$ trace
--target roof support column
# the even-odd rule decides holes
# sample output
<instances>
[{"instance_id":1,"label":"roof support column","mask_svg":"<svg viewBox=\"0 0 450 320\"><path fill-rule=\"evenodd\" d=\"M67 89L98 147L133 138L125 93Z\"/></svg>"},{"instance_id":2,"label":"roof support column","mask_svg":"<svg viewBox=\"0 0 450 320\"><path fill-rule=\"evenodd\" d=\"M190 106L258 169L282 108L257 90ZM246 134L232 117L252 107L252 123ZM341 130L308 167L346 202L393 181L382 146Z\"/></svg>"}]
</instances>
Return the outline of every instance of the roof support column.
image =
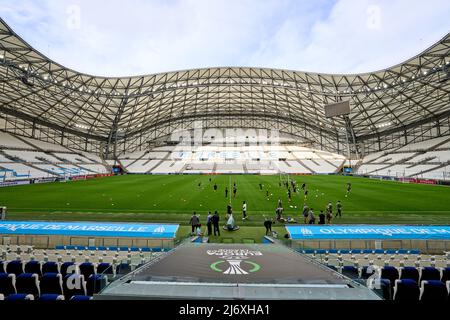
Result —
<instances>
[{"instance_id":1,"label":"roof support column","mask_svg":"<svg viewBox=\"0 0 450 320\"><path fill-rule=\"evenodd\" d=\"M108 136L108 140L104 156L106 158L110 155L111 149L111 144L113 149L112 151L114 159L118 158L117 157L117 144L119 127L119 123L124 110L126 105L128 101L128 95L129 94L125 93L125 97L122 100L119 107L113 122L112 127L110 131Z\"/></svg>"}]
</instances>

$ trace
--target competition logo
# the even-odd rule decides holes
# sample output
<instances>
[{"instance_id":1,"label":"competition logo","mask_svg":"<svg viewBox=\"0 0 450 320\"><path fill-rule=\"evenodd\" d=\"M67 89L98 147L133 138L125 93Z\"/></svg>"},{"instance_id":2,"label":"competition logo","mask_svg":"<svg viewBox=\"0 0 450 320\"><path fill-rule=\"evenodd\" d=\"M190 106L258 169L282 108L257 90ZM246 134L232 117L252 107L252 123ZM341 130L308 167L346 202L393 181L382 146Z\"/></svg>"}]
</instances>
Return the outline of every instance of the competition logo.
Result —
<instances>
[{"instance_id":1,"label":"competition logo","mask_svg":"<svg viewBox=\"0 0 450 320\"><path fill-rule=\"evenodd\" d=\"M207 254L210 255L218 256L221 260L216 261L209 266L214 271L229 275L244 275L255 272L259 271L262 267L260 265L248 259L254 256L263 256L262 252L258 251L253 251L245 249L219 249L215 250L207 250Z\"/></svg>"}]
</instances>

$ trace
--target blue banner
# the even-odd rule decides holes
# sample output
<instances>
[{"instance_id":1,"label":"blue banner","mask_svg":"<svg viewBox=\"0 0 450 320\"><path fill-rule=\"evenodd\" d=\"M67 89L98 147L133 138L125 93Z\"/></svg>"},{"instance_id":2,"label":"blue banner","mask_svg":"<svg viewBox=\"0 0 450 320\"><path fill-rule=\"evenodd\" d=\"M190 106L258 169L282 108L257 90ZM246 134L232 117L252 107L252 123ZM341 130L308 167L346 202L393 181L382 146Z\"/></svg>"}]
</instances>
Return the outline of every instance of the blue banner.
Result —
<instances>
[{"instance_id":1,"label":"blue banner","mask_svg":"<svg viewBox=\"0 0 450 320\"><path fill-rule=\"evenodd\" d=\"M75 236L124 237L155 238L174 238L179 226L174 224L156 224L136 223L132 224L128 223L106 223L84 222L54 222L32 221L0 221L0 235L52 235Z\"/></svg>"},{"instance_id":2,"label":"blue banner","mask_svg":"<svg viewBox=\"0 0 450 320\"><path fill-rule=\"evenodd\" d=\"M343 239L371 239L378 240L401 239L426 240L450 240L450 226L423 226L401 225L337 225L333 226L327 225L304 225L300 226L285 226L292 239L297 240Z\"/></svg>"}]
</instances>

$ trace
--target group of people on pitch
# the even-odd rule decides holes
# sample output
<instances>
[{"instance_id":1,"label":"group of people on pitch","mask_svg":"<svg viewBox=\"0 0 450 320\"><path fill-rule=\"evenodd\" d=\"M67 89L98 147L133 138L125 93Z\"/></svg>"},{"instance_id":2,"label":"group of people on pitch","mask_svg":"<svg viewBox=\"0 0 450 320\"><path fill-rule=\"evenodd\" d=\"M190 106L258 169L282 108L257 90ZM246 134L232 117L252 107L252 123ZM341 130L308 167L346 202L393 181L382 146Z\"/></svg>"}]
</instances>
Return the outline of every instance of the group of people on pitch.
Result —
<instances>
[{"instance_id":1,"label":"group of people on pitch","mask_svg":"<svg viewBox=\"0 0 450 320\"><path fill-rule=\"evenodd\" d=\"M333 215L333 205L331 201L326 205L325 212L324 214L324 210L320 210L319 219L317 223L320 224L330 224L332 223ZM305 204L302 211L302 214L304 218L304 223L307 224L315 224L316 222L316 218L314 214L314 209L309 207ZM340 201L337 201L336 206L336 212L335 217L342 217L342 205Z\"/></svg>"},{"instance_id":2,"label":"group of people on pitch","mask_svg":"<svg viewBox=\"0 0 450 320\"><path fill-rule=\"evenodd\" d=\"M220 217L217 210L214 214L208 213L206 220L206 228L205 235L210 236L220 236L220 230L219 225ZM191 226L191 235L196 235L200 236L203 235L201 228L200 218L195 211L190 219L189 223ZM238 230L239 227L236 226L233 215L232 208L231 204L227 204L227 208L226 223L224 227L225 230L232 231ZM247 214L247 205L246 201L243 201L242 208L242 212L243 216L242 220L248 219Z\"/></svg>"},{"instance_id":3,"label":"group of people on pitch","mask_svg":"<svg viewBox=\"0 0 450 320\"><path fill-rule=\"evenodd\" d=\"M210 236L214 233L215 237L216 235L220 236L220 230L219 225L220 217L218 213L218 211L215 211L213 215L210 210L207 216L206 223L207 231L207 235ZM200 222L200 216L195 212L194 212L190 219L189 223L191 226L191 235L196 235L200 236L204 234L202 232L201 230L202 226Z\"/></svg>"}]
</instances>

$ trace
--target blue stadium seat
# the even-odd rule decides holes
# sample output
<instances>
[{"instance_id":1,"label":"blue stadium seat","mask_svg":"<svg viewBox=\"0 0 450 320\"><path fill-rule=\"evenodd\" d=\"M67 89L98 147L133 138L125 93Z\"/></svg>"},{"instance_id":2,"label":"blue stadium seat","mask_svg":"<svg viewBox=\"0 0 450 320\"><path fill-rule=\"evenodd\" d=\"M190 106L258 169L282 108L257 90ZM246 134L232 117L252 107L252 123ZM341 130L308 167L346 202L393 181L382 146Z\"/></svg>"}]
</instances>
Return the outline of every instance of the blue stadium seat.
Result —
<instances>
[{"instance_id":1,"label":"blue stadium seat","mask_svg":"<svg viewBox=\"0 0 450 320\"><path fill-rule=\"evenodd\" d=\"M420 295L420 300L427 301L431 301L435 302L440 301L446 301L448 296L447 288L446 288L445 284L438 280L426 280L421 282Z\"/></svg>"},{"instance_id":2,"label":"blue stadium seat","mask_svg":"<svg viewBox=\"0 0 450 320\"><path fill-rule=\"evenodd\" d=\"M15 260L9 262L6 267L6 272L9 274L14 274L17 276L23 273L24 273L23 264L23 262L19 260Z\"/></svg>"},{"instance_id":3,"label":"blue stadium seat","mask_svg":"<svg viewBox=\"0 0 450 320\"><path fill-rule=\"evenodd\" d=\"M442 269L441 280L444 284L445 283L450 280L450 267L447 267Z\"/></svg>"},{"instance_id":4,"label":"blue stadium seat","mask_svg":"<svg viewBox=\"0 0 450 320\"><path fill-rule=\"evenodd\" d=\"M16 279L16 285L17 293L27 294L31 294L35 296L40 296L39 279L37 274L25 273L21 273L23 274L18 275Z\"/></svg>"},{"instance_id":5,"label":"blue stadium seat","mask_svg":"<svg viewBox=\"0 0 450 320\"><path fill-rule=\"evenodd\" d=\"M77 265L73 262L64 262L60 267L60 272L64 278L68 273L78 273L76 272L77 268ZM73 272L70 272L71 271Z\"/></svg>"},{"instance_id":6,"label":"blue stadium seat","mask_svg":"<svg viewBox=\"0 0 450 320\"><path fill-rule=\"evenodd\" d=\"M351 250L345 249L341 249L337 251L339 252L337 253L344 254L349 254Z\"/></svg>"},{"instance_id":7,"label":"blue stadium seat","mask_svg":"<svg viewBox=\"0 0 450 320\"><path fill-rule=\"evenodd\" d=\"M109 251L118 251L118 247L116 246L111 246L107 248Z\"/></svg>"},{"instance_id":8,"label":"blue stadium seat","mask_svg":"<svg viewBox=\"0 0 450 320\"><path fill-rule=\"evenodd\" d=\"M399 270L399 279L410 279L415 281L415 282L419 283L419 271L414 267L410 267L406 266L408 267L400 267Z\"/></svg>"},{"instance_id":9,"label":"blue stadium seat","mask_svg":"<svg viewBox=\"0 0 450 320\"><path fill-rule=\"evenodd\" d=\"M63 245L56 245L55 248L57 250L64 250L67 248Z\"/></svg>"},{"instance_id":10,"label":"blue stadium seat","mask_svg":"<svg viewBox=\"0 0 450 320\"><path fill-rule=\"evenodd\" d=\"M95 246L88 246L88 250L92 251L96 251L99 249Z\"/></svg>"},{"instance_id":11,"label":"blue stadium seat","mask_svg":"<svg viewBox=\"0 0 450 320\"><path fill-rule=\"evenodd\" d=\"M71 301L85 301L92 300L93 298L92 296L82 295L75 295L70 298Z\"/></svg>"},{"instance_id":12,"label":"blue stadium seat","mask_svg":"<svg viewBox=\"0 0 450 320\"><path fill-rule=\"evenodd\" d=\"M77 247L73 245L67 245L66 247L65 245L65 250L77 250L75 248Z\"/></svg>"},{"instance_id":13,"label":"blue stadium seat","mask_svg":"<svg viewBox=\"0 0 450 320\"><path fill-rule=\"evenodd\" d=\"M88 279L89 276L96 273L96 268L94 264L90 262L84 262L86 263L82 263L78 266L80 274L81 274L86 278L84 279Z\"/></svg>"},{"instance_id":14,"label":"blue stadium seat","mask_svg":"<svg viewBox=\"0 0 450 320\"><path fill-rule=\"evenodd\" d=\"M164 251L159 247L155 247L151 249L153 250L151 251L155 252L159 252ZM313 251L312 249L310 253L314 253L314 249Z\"/></svg>"},{"instance_id":15,"label":"blue stadium seat","mask_svg":"<svg viewBox=\"0 0 450 320\"><path fill-rule=\"evenodd\" d=\"M11 301L28 300L34 300L34 296L31 294L13 294L6 297L5 300Z\"/></svg>"},{"instance_id":16,"label":"blue stadium seat","mask_svg":"<svg viewBox=\"0 0 450 320\"><path fill-rule=\"evenodd\" d=\"M137 247L131 247L130 250L131 252L135 252L139 251L139 248Z\"/></svg>"},{"instance_id":17,"label":"blue stadium seat","mask_svg":"<svg viewBox=\"0 0 450 320\"><path fill-rule=\"evenodd\" d=\"M151 252L151 248L147 247L143 247L142 249L141 247L142 252Z\"/></svg>"},{"instance_id":18,"label":"blue stadium seat","mask_svg":"<svg viewBox=\"0 0 450 320\"><path fill-rule=\"evenodd\" d=\"M395 279L396 281L399 277L399 274L398 269L392 266L385 266L381 268L381 274L380 278L390 280L391 284L395 283Z\"/></svg>"},{"instance_id":19,"label":"blue stadium seat","mask_svg":"<svg viewBox=\"0 0 450 320\"><path fill-rule=\"evenodd\" d=\"M86 282L83 275L77 274L67 274L63 279L63 290L65 298L68 299L75 295L86 295Z\"/></svg>"},{"instance_id":20,"label":"blue stadium seat","mask_svg":"<svg viewBox=\"0 0 450 320\"><path fill-rule=\"evenodd\" d=\"M47 273L42 276L42 277L40 281L40 290L42 294L53 294L62 295L63 293L62 275L57 273Z\"/></svg>"},{"instance_id":21,"label":"blue stadium seat","mask_svg":"<svg viewBox=\"0 0 450 320\"><path fill-rule=\"evenodd\" d=\"M422 252L420 250L416 249L411 249L413 250L409 250L408 254L419 254Z\"/></svg>"},{"instance_id":22,"label":"blue stadium seat","mask_svg":"<svg viewBox=\"0 0 450 320\"><path fill-rule=\"evenodd\" d=\"M42 274L51 273L60 273L60 267L58 263L57 262L49 261L47 262L45 262L42 266Z\"/></svg>"},{"instance_id":23,"label":"blue stadium seat","mask_svg":"<svg viewBox=\"0 0 450 320\"><path fill-rule=\"evenodd\" d=\"M382 249L376 249L374 250L370 250L375 254L382 254L386 253L386 251Z\"/></svg>"},{"instance_id":24,"label":"blue stadium seat","mask_svg":"<svg viewBox=\"0 0 450 320\"><path fill-rule=\"evenodd\" d=\"M392 286L390 280L381 278L376 280L378 285L380 285L374 288L374 292L378 294L381 297L386 300L392 300L392 293L393 291Z\"/></svg>"},{"instance_id":25,"label":"blue stadium seat","mask_svg":"<svg viewBox=\"0 0 450 320\"><path fill-rule=\"evenodd\" d=\"M438 282L441 278L441 275L439 270L437 268L433 267L422 267L421 270L420 275L421 273L420 281L429 280L438 280Z\"/></svg>"},{"instance_id":26,"label":"blue stadium seat","mask_svg":"<svg viewBox=\"0 0 450 320\"><path fill-rule=\"evenodd\" d=\"M97 267L97 274L113 274L113 269L111 264L110 263L102 262L104 263L99 263Z\"/></svg>"},{"instance_id":27,"label":"blue stadium seat","mask_svg":"<svg viewBox=\"0 0 450 320\"><path fill-rule=\"evenodd\" d=\"M98 274L94 274L88 277L86 288L87 286L87 295L91 296L95 294L100 292L107 284L107 277L104 275Z\"/></svg>"},{"instance_id":28,"label":"blue stadium seat","mask_svg":"<svg viewBox=\"0 0 450 320\"><path fill-rule=\"evenodd\" d=\"M105 251L109 249L105 246L99 246L98 249L98 251Z\"/></svg>"},{"instance_id":29,"label":"blue stadium seat","mask_svg":"<svg viewBox=\"0 0 450 320\"><path fill-rule=\"evenodd\" d=\"M411 301L415 301L419 300L420 292L420 290L416 281L409 279L401 279L403 280L397 279L399 280L395 280L394 291L394 297L393 295L394 300L399 301L405 301L403 300Z\"/></svg>"},{"instance_id":30,"label":"blue stadium seat","mask_svg":"<svg viewBox=\"0 0 450 320\"><path fill-rule=\"evenodd\" d=\"M125 262L122 262L116 265L116 273L119 274L125 274L129 272L131 272L131 265Z\"/></svg>"},{"instance_id":31,"label":"blue stadium seat","mask_svg":"<svg viewBox=\"0 0 450 320\"><path fill-rule=\"evenodd\" d=\"M129 251L129 247L125 246L122 246L118 248L120 249L118 250L123 251Z\"/></svg>"},{"instance_id":32,"label":"blue stadium seat","mask_svg":"<svg viewBox=\"0 0 450 320\"><path fill-rule=\"evenodd\" d=\"M42 294L39 298L38 300L45 301L52 301L65 300L64 296L63 295L55 294Z\"/></svg>"},{"instance_id":33,"label":"blue stadium seat","mask_svg":"<svg viewBox=\"0 0 450 320\"><path fill-rule=\"evenodd\" d=\"M16 277L14 274L0 273L0 294L2 294L5 296L16 293L16 289L15 285L16 281Z\"/></svg>"},{"instance_id":34,"label":"blue stadium seat","mask_svg":"<svg viewBox=\"0 0 450 320\"><path fill-rule=\"evenodd\" d=\"M338 250L336 249L330 249L327 251L331 254L337 254L338 252Z\"/></svg>"},{"instance_id":35,"label":"blue stadium seat","mask_svg":"<svg viewBox=\"0 0 450 320\"><path fill-rule=\"evenodd\" d=\"M34 261L29 261L25 264L25 268L24 269L25 273L33 273L38 274L39 277L43 276L42 275L42 264L40 261L32 260Z\"/></svg>"},{"instance_id":36,"label":"blue stadium seat","mask_svg":"<svg viewBox=\"0 0 450 320\"><path fill-rule=\"evenodd\" d=\"M2 261L0 261L0 273L6 273L6 262Z\"/></svg>"}]
</instances>

